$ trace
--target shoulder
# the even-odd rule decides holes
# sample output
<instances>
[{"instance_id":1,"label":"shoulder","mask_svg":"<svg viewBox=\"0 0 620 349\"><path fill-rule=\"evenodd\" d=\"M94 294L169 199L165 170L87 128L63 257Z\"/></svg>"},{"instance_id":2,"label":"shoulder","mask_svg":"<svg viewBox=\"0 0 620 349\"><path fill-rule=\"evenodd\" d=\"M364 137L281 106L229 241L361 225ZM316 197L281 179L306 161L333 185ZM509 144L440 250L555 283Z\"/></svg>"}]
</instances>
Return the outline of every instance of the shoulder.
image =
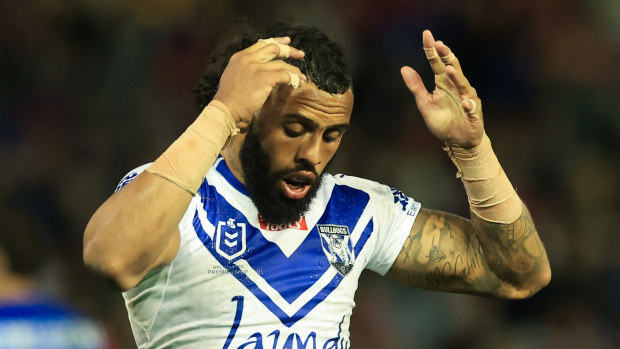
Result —
<instances>
[{"instance_id":1,"label":"shoulder","mask_svg":"<svg viewBox=\"0 0 620 349\"><path fill-rule=\"evenodd\" d=\"M119 191L119 190L134 179L147 168L151 165L151 163L147 163L147 164L142 165L128 172L120 181L115 189L114 193L115 192Z\"/></svg>"},{"instance_id":2,"label":"shoulder","mask_svg":"<svg viewBox=\"0 0 620 349\"><path fill-rule=\"evenodd\" d=\"M327 176L334 184L334 192L338 193L343 191L356 192L360 195L368 197L370 202L374 202L375 207L383 211L392 208L398 211L402 211L411 216L415 217L421 205L412 198L401 191L384 184L371 180L358 177L341 174Z\"/></svg>"},{"instance_id":3,"label":"shoulder","mask_svg":"<svg viewBox=\"0 0 620 349\"><path fill-rule=\"evenodd\" d=\"M399 190L378 182L371 180L358 177L341 174L337 174L335 175L329 175L329 180L335 184L335 190L343 190L344 187L352 189L361 193L364 193L369 196L371 200L375 201L376 200L382 201L386 200L394 202L393 203L409 201L411 199Z\"/></svg>"},{"instance_id":4,"label":"shoulder","mask_svg":"<svg viewBox=\"0 0 620 349\"><path fill-rule=\"evenodd\" d=\"M388 186L375 181L354 176L347 175L343 174L339 174L333 175L329 174L325 177L328 181L332 181L336 187L343 186L351 188L358 191L367 193L367 194L372 196L377 195L385 195L391 193L391 188Z\"/></svg>"}]
</instances>

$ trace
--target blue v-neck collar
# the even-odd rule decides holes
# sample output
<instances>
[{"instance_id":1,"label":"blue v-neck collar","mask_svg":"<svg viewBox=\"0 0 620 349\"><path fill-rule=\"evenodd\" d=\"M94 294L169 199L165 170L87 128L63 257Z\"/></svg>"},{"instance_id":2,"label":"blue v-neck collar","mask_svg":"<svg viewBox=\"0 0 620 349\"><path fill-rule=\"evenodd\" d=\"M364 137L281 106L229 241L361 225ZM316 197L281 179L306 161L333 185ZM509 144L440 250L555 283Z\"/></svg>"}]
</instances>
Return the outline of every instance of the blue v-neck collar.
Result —
<instances>
[{"instance_id":1,"label":"blue v-neck collar","mask_svg":"<svg viewBox=\"0 0 620 349\"><path fill-rule=\"evenodd\" d=\"M217 172L219 172L225 179L225 180L241 193L247 196L249 196L247 189L244 184L239 181L234 175L228 167L224 158L220 156L221 159L216 167Z\"/></svg>"}]
</instances>

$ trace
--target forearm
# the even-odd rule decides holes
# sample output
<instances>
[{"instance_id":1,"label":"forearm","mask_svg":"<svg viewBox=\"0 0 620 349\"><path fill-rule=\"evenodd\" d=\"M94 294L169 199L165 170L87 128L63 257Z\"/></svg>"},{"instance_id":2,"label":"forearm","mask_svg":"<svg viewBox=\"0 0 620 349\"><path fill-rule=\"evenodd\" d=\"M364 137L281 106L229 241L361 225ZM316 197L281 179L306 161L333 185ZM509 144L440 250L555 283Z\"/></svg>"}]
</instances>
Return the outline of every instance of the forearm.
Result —
<instances>
[{"instance_id":1,"label":"forearm","mask_svg":"<svg viewBox=\"0 0 620 349\"><path fill-rule=\"evenodd\" d=\"M471 222L473 229L484 252L484 256L491 271L505 283L507 289L499 292L519 292L525 289L533 293L546 285L550 276L549 266L543 245L539 237L530 214L511 184L499 163L492 149L489 139L485 136L481 144L472 149L449 148L448 152L458 169L466 190L471 210Z\"/></svg>"},{"instance_id":2,"label":"forearm","mask_svg":"<svg viewBox=\"0 0 620 349\"><path fill-rule=\"evenodd\" d=\"M234 129L235 123L219 108L208 105L196 120L156 161L134 180L112 196L96 211L86 228L84 236L84 260L88 266L113 279L134 279L142 276L158 263L165 263L175 255L174 247L170 247L177 231L177 227L192 198L203 181L206 173L213 163Z\"/></svg>"},{"instance_id":3,"label":"forearm","mask_svg":"<svg viewBox=\"0 0 620 349\"><path fill-rule=\"evenodd\" d=\"M545 249L536 229L531 215L523 203L522 215L512 223L507 224L490 222L480 217L476 213L471 212L471 222L489 269L503 282L498 291L498 296L505 298L522 298L530 296L548 284L551 274Z\"/></svg>"}]
</instances>

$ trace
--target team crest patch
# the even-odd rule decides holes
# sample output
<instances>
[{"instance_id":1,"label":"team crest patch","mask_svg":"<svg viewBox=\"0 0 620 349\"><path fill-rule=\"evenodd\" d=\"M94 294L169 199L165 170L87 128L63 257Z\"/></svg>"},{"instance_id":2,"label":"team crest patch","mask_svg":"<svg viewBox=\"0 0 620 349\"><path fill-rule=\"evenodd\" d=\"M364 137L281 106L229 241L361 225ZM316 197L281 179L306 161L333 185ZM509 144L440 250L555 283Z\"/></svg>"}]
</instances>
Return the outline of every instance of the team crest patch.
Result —
<instances>
[{"instance_id":1,"label":"team crest patch","mask_svg":"<svg viewBox=\"0 0 620 349\"><path fill-rule=\"evenodd\" d=\"M232 218L225 222L219 220L216 233L216 251L222 256L230 261L242 255L246 250L246 223L236 223L235 219Z\"/></svg>"},{"instance_id":2,"label":"team crest patch","mask_svg":"<svg viewBox=\"0 0 620 349\"><path fill-rule=\"evenodd\" d=\"M330 263L340 274L344 276L348 274L352 268L355 260L352 244L350 238L350 233L347 226L337 225L324 225L316 224L317 228L320 234L322 247Z\"/></svg>"}]
</instances>

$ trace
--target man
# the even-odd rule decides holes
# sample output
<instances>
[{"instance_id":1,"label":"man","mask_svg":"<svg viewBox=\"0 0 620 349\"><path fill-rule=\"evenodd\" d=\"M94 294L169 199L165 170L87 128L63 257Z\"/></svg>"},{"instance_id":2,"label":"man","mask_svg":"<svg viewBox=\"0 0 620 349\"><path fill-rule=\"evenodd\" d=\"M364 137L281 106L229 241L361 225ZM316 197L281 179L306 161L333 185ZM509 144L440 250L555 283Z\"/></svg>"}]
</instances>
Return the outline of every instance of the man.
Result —
<instances>
[{"instance_id":1,"label":"man","mask_svg":"<svg viewBox=\"0 0 620 349\"><path fill-rule=\"evenodd\" d=\"M130 172L112 195L94 214L84 233L84 263L122 288L134 334L139 348L189 347L206 348L349 348L349 323L357 281L364 267L409 285L432 290L478 294L506 298L526 298L549 283L550 272L546 254L529 215L497 162L483 129L481 102L465 77L455 56L427 30L423 34L424 48L435 75L436 90L428 94L418 74L408 66L400 70L430 131L444 143L465 185L472 210L471 220L427 209L399 191L371 181L342 175L332 176L325 172L348 126L353 106L352 84L340 47L324 34L312 28L279 25L262 34L263 40L241 39L242 48L228 47L237 53L223 54L225 70L209 72L196 90L203 113L155 162Z\"/></svg>"}]
</instances>

